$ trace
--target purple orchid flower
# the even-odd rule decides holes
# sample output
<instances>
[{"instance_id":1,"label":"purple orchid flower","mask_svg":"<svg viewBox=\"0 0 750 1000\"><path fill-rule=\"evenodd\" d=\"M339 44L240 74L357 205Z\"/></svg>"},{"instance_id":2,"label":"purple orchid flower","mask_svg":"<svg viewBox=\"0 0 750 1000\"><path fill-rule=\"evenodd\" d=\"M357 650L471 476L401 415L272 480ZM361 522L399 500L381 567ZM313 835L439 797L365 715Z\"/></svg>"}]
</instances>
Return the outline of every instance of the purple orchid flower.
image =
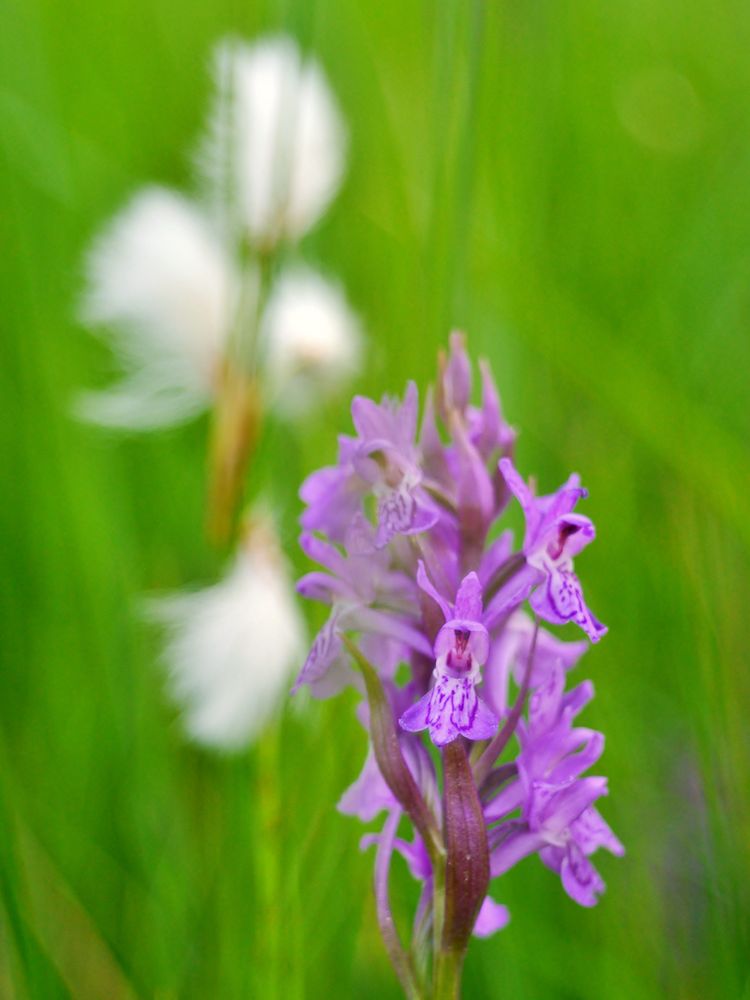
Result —
<instances>
[{"instance_id":1,"label":"purple orchid flower","mask_svg":"<svg viewBox=\"0 0 750 1000\"><path fill-rule=\"evenodd\" d=\"M354 463L356 470L362 479L367 482L377 501L377 529L375 537L375 546L382 549L395 535L410 535L426 531L437 522L438 512L433 501L421 486L422 476L417 448L415 444L418 412L418 392L415 384L410 381L402 405L385 397L380 405L364 397L355 397L352 406L352 418L359 436L359 444Z\"/></svg>"},{"instance_id":2,"label":"purple orchid flower","mask_svg":"<svg viewBox=\"0 0 750 1000\"><path fill-rule=\"evenodd\" d=\"M544 817L547 845L539 850L540 857L545 865L560 875L564 889L573 900L586 907L594 906L605 887L603 879L588 858L601 846L617 856L624 855L624 848L596 809L591 806L586 807L566 827L564 813L564 802L560 800L566 790L557 790L555 798L547 806ZM577 812L579 799L572 810ZM601 794L606 794L606 787Z\"/></svg>"},{"instance_id":3,"label":"purple orchid flower","mask_svg":"<svg viewBox=\"0 0 750 1000\"><path fill-rule=\"evenodd\" d=\"M489 635L482 621L482 590L478 575L473 572L464 577L457 594L455 606L451 607L429 581L423 563L420 562L417 579L420 585L440 606L446 621L438 633L434 646L436 663L434 671L435 685L399 718L400 727L412 733L427 728L435 746L443 746L460 736L473 740L489 739L497 730L498 717L479 697L475 688L480 679L480 670L489 655Z\"/></svg>"},{"instance_id":4,"label":"purple orchid flower","mask_svg":"<svg viewBox=\"0 0 750 1000\"><path fill-rule=\"evenodd\" d=\"M539 852L542 861L560 875L566 892L580 905L593 906L605 885L587 857L602 846L621 856L625 850L593 805L598 798L607 794L607 780L599 777L580 778L600 757L604 747L603 734L584 728L573 728L572 721L593 696L593 688L589 681L564 694L565 672L560 661L545 681L532 693L527 724L518 728L522 749L516 763L518 778L485 806L485 815L490 823L520 808L521 820L507 820L494 830L492 836L495 842L491 863L492 876L500 875L530 853Z\"/></svg>"},{"instance_id":5,"label":"purple orchid flower","mask_svg":"<svg viewBox=\"0 0 750 1000\"><path fill-rule=\"evenodd\" d=\"M324 533L331 541L343 544L347 542L351 524L361 510L362 498L368 487L366 482L357 475L353 463L358 445L357 439L340 434L338 441L338 465L325 467L310 474L300 488L300 497L307 506L301 517L301 522L303 529Z\"/></svg>"},{"instance_id":6,"label":"purple orchid flower","mask_svg":"<svg viewBox=\"0 0 750 1000\"><path fill-rule=\"evenodd\" d=\"M535 611L545 620L559 625L572 620L582 628L594 643L608 631L594 616L585 603L580 582L573 569L573 557L595 538L594 524L586 517L571 513L578 500L587 496L587 491L580 487L579 477L575 474L553 495L537 497L517 472L509 458L503 458L498 466L509 488L519 501L526 519L526 529L523 550L529 565L539 570L542 577L543 586L534 591L530 602Z\"/></svg>"},{"instance_id":7,"label":"purple orchid flower","mask_svg":"<svg viewBox=\"0 0 750 1000\"><path fill-rule=\"evenodd\" d=\"M430 656L430 644L416 623L419 610L415 586L403 573L391 570L387 553L374 551L364 555L343 553L335 546L304 531L299 541L305 552L329 572L314 571L298 580L297 589L305 597L332 605L331 615L316 636L292 691L307 683L316 697L329 697L356 680L340 637L345 630L368 632L363 640L378 662L389 667L383 669L384 675L392 674L400 660L408 658L410 649Z\"/></svg>"},{"instance_id":8,"label":"purple orchid flower","mask_svg":"<svg viewBox=\"0 0 750 1000\"><path fill-rule=\"evenodd\" d=\"M496 830L491 870L493 877L501 875L525 856L538 852L542 861L561 876L563 887L570 897L583 906L594 906L606 885L587 857L600 846L605 846L614 854L621 855L625 850L592 804L598 798L607 793L606 779L590 777L561 784L534 782L523 809L523 822L513 821Z\"/></svg>"},{"instance_id":9,"label":"purple orchid flower","mask_svg":"<svg viewBox=\"0 0 750 1000\"><path fill-rule=\"evenodd\" d=\"M357 711L370 736L364 771L340 799L339 810L368 822L385 813L382 831L365 835L361 846L376 845L375 882L376 909L386 948L408 996L428 995L424 974L432 967L433 987L458 993L456 981L443 981L448 967L456 978L471 933L482 937L508 924L508 910L488 895L490 881L533 853L560 877L564 890L582 906L594 906L605 887L590 858L601 847L620 855L624 848L596 809L607 790L607 779L587 774L603 753L604 736L575 722L594 694L590 681L566 690L567 678L585 651L607 631L587 608L573 559L594 537L593 523L573 510L585 493L574 475L553 495L537 497L512 465L515 433L504 420L497 390L486 363L481 365L481 405L472 405L472 371L462 334L451 335L449 354L441 356L436 389L428 389L419 429L417 388L409 383L403 400L354 398L351 411L356 434L339 438L338 464L312 474L303 485L302 548L319 567L299 580L299 593L330 606L330 617L317 635L297 681L323 698L351 684L366 698ZM389 905L389 872L394 853L402 856L421 887L411 953L402 947ZM514 550L513 535L497 523L512 494L519 500L526 521L522 550ZM539 619L556 625L574 620L589 638L566 643L539 626ZM423 731L442 753L430 755ZM469 754L467 741L487 741ZM536 621L522 608L527 600ZM433 963L425 956L432 940Z\"/></svg>"},{"instance_id":10,"label":"purple orchid flower","mask_svg":"<svg viewBox=\"0 0 750 1000\"><path fill-rule=\"evenodd\" d=\"M380 404L361 396L354 397L351 410L357 438L340 437L338 466L324 468L308 477L299 492L307 507L301 519L304 528L325 533L333 540L350 546L350 532L362 519L363 498L370 492L376 499L377 525L372 540L373 548L383 549L396 535L408 535L424 532L434 525L438 518L436 506L422 485L422 472L415 442L418 412L418 392L415 383L409 383L403 403L384 397Z\"/></svg>"}]
</instances>

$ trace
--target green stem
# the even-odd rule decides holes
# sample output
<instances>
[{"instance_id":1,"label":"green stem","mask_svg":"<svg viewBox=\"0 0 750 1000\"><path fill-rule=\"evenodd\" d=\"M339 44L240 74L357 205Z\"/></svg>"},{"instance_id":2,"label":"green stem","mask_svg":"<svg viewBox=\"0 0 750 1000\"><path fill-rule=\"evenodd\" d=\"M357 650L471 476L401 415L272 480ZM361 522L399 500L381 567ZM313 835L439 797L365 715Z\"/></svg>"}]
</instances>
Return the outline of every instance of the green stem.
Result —
<instances>
[{"instance_id":1,"label":"green stem","mask_svg":"<svg viewBox=\"0 0 750 1000\"><path fill-rule=\"evenodd\" d=\"M445 855L443 854L432 861L433 875L433 987L437 978L437 972L438 958L442 950L442 942L445 919L445 900L446 866Z\"/></svg>"},{"instance_id":2,"label":"green stem","mask_svg":"<svg viewBox=\"0 0 750 1000\"><path fill-rule=\"evenodd\" d=\"M256 264L248 260L244 264L239 303L222 371L217 374L218 396L214 407L209 456L208 528L210 537L218 544L223 545L234 540L240 509L244 499L247 474L261 433L264 407L258 373L258 344L263 313L270 293L272 263L270 259L260 257Z\"/></svg>"},{"instance_id":3,"label":"green stem","mask_svg":"<svg viewBox=\"0 0 750 1000\"><path fill-rule=\"evenodd\" d=\"M460 982L463 959L463 954L454 950L442 950L436 953L435 960L432 1000L458 1000L460 993Z\"/></svg>"},{"instance_id":4,"label":"green stem","mask_svg":"<svg viewBox=\"0 0 750 1000\"><path fill-rule=\"evenodd\" d=\"M393 967L408 1000L425 1000L419 983L411 957L404 949L392 913L388 893L388 877L394 837L401 817L401 810L394 810L386 822L377 850L375 870L375 888L377 916L382 938Z\"/></svg>"},{"instance_id":5,"label":"green stem","mask_svg":"<svg viewBox=\"0 0 750 1000\"><path fill-rule=\"evenodd\" d=\"M445 850L441 835L433 815L405 762L399 744L391 707L376 670L352 639L344 634L340 638L363 675L371 714L371 736L373 748L377 762L384 779L397 800L405 810L424 842L434 869L445 864Z\"/></svg>"},{"instance_id":6,"label":"green stem","mask_svg":"<svg viewBox=\"0 0 750 1000\"><path fill-rule=\"evenodd\" d=\"M258 823L261 833L258 845L256 878L264 919L259 926L267 995L276 996L281 983L281 971L283 960L283 931L279 907L275 904L282 896L282 871L277 844L278 831L281 823L281 799L277 777L279 773L279 727L275 725L268 729L257 750L258 766L254 796L258 813Z\"/></svg>"}]
</instances>

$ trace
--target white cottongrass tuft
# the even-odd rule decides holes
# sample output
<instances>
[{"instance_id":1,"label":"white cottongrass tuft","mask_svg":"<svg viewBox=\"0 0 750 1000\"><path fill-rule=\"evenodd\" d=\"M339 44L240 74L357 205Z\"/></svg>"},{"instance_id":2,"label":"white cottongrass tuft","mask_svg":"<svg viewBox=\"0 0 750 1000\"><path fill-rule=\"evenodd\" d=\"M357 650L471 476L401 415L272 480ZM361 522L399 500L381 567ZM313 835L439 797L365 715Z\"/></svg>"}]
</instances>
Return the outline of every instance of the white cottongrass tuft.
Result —
<instances>
[{"instance_id":1,"label":"white cottongrass tuft","mask_svg":"<svg viewBox=\"0 0 750 1000\"><path fill-rule=\"evenodd\" d=\"M189 420L213 404L235 335L240 348L254 343L256 317L261 313L264 358L268 370L259 373L267 390L287 415L301 413L357 370L361 349L359 326L339 290L311 272L281 273L266 309L262 302L257 260L281 239L296 240L317 220L338 188L344 166L344 128L333 97L317 64L303 57L292 39L280 36L248 45L232 39L219 44L214 55L217 95L201 157L210 195L208 211L179 194L158 186L144 189L113 219L94 242L86 261L86 288L81 309L82 322L97 329L110 342L125 374L121 380L103 391L86 393L78 400L77 416L107 427L136 431L169 426Z\"/></svg>"},{"instance_id":2,"label":"white cottongrass tuft","mask_svg":"<svg viewBox=\"0 0 750 1000\"><path fill-rule=\"evenodd\" d=\"M343 120L321 69L315 61L303 57L293 39L273 36L249 46L233 38L218 44L213 58L217 92L206 137L198 159L215 200L240 221L252 240L266 248L283 239L298 240L320 217L338 190L344 169L346 140Z\"/></svg>"},{"instance_id":3,"label":"white cottongrass tuft","mask_svg":"<svg viewBox=\"0 0 750 1000\"><path fill-rule=\"evenodd\" d=\"M137 194L96 239L86 262L87 287L81 309L83 322L104 330L127 374L119 384L102 392L85 394L78 405L79 416L112 427L144 429L176 423L194 416L209 404L236 302L237 278L233 267L206 218L191 201L167 189L152 186Z\"/></svg>"},{"instance_id":4,"label":"white cottongrass tuft","mask_svg":"<svg viewBox=\"0 0 750 1000\"><path fill-rule=\"evenodd\" d=\"M162 655L169 672L171 694L182 711L186 732L198 743L227 751L238 750L256 738L288 693L292 678L305 656L305 632L288 569L269 519L255 520L228 575L220 583L197 592L177 594L149 602L149 616L167 627L167 641Z\"/></svg>"},{"instance_id":5,"label":"white cottongrass tuft","mask_svg":"<svg viewBox=\"0 0 750 1000\"><path fill-rule=\"evenodd\" d=\"M362 351L362 334L359 321L350 308L340 287L308 269L299 267L282 274L274 287L264 315L261 331L266 382L272 406L287 415L296 416L306 412L323 397L333 393L359 370Z\"/></svg>"}]
</instances>

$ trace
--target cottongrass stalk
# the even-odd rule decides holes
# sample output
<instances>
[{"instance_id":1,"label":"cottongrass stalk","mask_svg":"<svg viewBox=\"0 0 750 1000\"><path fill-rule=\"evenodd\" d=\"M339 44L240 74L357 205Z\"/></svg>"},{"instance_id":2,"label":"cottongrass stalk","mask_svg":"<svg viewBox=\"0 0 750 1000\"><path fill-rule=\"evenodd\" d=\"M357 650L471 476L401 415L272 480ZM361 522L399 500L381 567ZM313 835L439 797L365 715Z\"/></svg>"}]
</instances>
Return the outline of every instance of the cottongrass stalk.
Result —
<instances>
[{"instance_id":1,"label":"cottongrass stalk","mask_svg":"<svg viewBox=\"0 0 750 1000\"><path fill-rule=\"evenodd\" d=\"M339 285L308 267L287 263L289 252L322 215L337 191L344 173L346 140L341 114L318 64L302 55L293 40L279 36L248 45L232 38L218 44L213 55L214 97L196 160L201 197L195 200L161 187L144 188L99 233L86 257L81 319L110 341L125 373L121 382L105 391L85 393L76 406L80 417L111 428L137 432L175 425L211 410L209 525L213 539L224 545L237 527L247 469L261 434L264 414L274 408L283 418L298 422L358 371L362 349L361 328Z\"/></svg>"},{"instance_id":2,"label":"cottongrass stalk","mask_svg":"<svg viewBox=\"0 0 750 1000\"><path fill-rule=\"evenodd\" d=\"M265 408L293 397L299 399L296 415L304 415L322 396L341 385L337 374L349 375L359 346L358 324L335 287L311 300L292 273L277 273L283 248L298 241L320 216L337 191L344 169L345 129L320 67L311 60L305 60L291 39L276 36L249 46L233 38L218 44L214 54L215 96L204 138L199 150L198 165L207 199L224 225L225 238L241 263L243 291L228 340L221 390L214 410L210 451L209 534L220 543L231 536L246 469L258 441ZM306 365L301 334L290 336L287 316L273 304L290 291L298 296L293 324L320 337L335 329L339 337L327 340L329 365L313 367L302 394L293 377L279 386L278 374L295 374ZM326 288L325 279L317 277L318 287ZM269 370L267 359L277 359Z\"/></svg>"},{"instance_id":3,"label":"cottongrass stalk","mask_svg":"<svg viewBox=\"0 0 750 1000\"><path fill-rule=\"evenodd\" d=\"M452 335L449 355L440 355L436 388L427 393L420 426L416 385L409 383L404 400L355 398L351 407L355 434L339 438L338 463L312 474L303 485L302 548L320 567L298 581L300 594L331 606L330 617L316 637L294 688L307 685L317 697L328 697L351 685L363 694L370 747L362 774L340 799L339 810L367 822L385 811L382 832L364 836L362 846L376 845L377 919L406 996L456 998L470 936L490 936L508 924L510 912L487 894L491 882L532 853L561 878L563 890L581 906L594 906L605 885L589 858L600 846L619 856L624 849L594 805L608 791L606 778L584 776L604 752L603 734L573 723L594 695L589 680L568 688L567 677L591 642L597 643L607 631L590 611L573 560L594 537L593 522L573 510L587 494L574 474L553 494L539 497L514 468L515 434L503 418L498 394L488 366L481 364L481 402L472 406L472 371L462 335ZM411 945L403 944L388 903L388 867L394 853L401 854L421 888ZM499 519L512 502L519 503L526 521L520 550ZM542 625L572 623L584 632L585 640L563 641ZM411 836L400 836L408 816Z\"/></svg>"},{"instance_id":4,"label":"cottongrass stalk","mask_svg":"<svg viewBox=\"0 0 750 1000\"><path fill-rule=\"evenodd\" d=\"M85 285L80 308L82 320L109 341L124 373L120 382L102 391L85 393L76 406L80 417L109 428L134 432L174 426L209 411L207 530L213 543L237 551L223 580L198 592L175 594L150 603L150 615L166 629L164 653L171 696L182 710L187 733L197 742L226 750L238 749L256 737L276 709L292 668L302 660L303 629L273 523L256 513L243 520L246 484L267 415L273 411L293 431L359 370L363 341L360 325L339 284L293 259L298 242L325 212L340 186L345 166L346 133L337 103L317 62L302 54L293 40L279 35L250 45L233 38L218 43L212 57L214 93L196 160L198 198L153 185L138 192L95 238L85 260Z\"/></svg>"}]
</instances>

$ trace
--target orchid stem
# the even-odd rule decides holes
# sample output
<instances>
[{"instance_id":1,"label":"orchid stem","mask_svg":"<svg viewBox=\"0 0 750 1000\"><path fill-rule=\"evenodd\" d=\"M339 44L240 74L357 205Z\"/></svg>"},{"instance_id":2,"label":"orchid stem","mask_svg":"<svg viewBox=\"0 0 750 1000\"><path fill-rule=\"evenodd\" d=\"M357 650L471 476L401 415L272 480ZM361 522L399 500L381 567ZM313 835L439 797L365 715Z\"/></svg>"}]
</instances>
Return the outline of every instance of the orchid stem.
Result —
<instances>
[{"instance_id":1,"label":"orchid stem","mask_svg":"<svg viewBox=\"0 0 750 1000\"><path fill-rule=\"evenodd\" d=\"M436 954L435 961L432 1000L458 1000L460 993L460 983L463 955L455 950L441 950Z\"/></svg>"},{"instance_id":2,"label":"orchid stem","mask_svg":"<svg viewBox=\"0 0 750 1000\"><path fill-rule=\"evenodd\" d=\"M433 996L438 995L434 992L438 977L438 968L443 947L442 943L445 919L445 900L446 868L445 855L438 859L437 864L433 861L433 983Z\"/></svg>"},{"instance_id":3,"label":"orchid stem","mask_svg":"<svg viewBox=\"0 0 750 1000\"><path fill-rule=\"evenodd\" d=\"M444 863L445 849L435 818L408 768L401 752L391 708L376 669L364 655L354 641L346 635L342 635L342 641L363 675L371 714L371 734L374 753L381 772L392 793L409 816L424 842L434 870Z\"/></svg>"},{"instance_id":4,"label":"orchid stem","mask_svg":"<svg viewBox=\"0 0 750 1000\"><path fill-rule=\"evenodd\" d=\"M526 562L525 556L519 552L508 557L501 565L498 569L496 574L490 581L485 589L484 599L486 604L489 603L490 599L523 568Z\"/></svg>"},{"instance_id":5,"label":"orchid stem","mask_svg":"<svg viewBox=\"0 0 750 1000\"><path fill-rule=\"evenodd\" d=\"M393 840L401 817L401 809L392 812L387 821L378 845L375 868L375 890L378 921L382 937L392 965L408 1000L424 1000L424 996L417 979L411 958L404 949L394 921L388 897L388 877Z\"/></svg>"},{"instance_id":6,"label":"orchid stem","mask_svg":"<svg viewBox=\"0 0 750 1000\"><path fill-rule=\"evenodd\" d=\"M480 788L488 776L495 762L503 751L516 729L524 707L529 688L539 628L539 621L536 617L534 631L522 683L510 714L503 726L491 741L474 766L474 776L477 788Z\"/></svg>"}]
</instances>

